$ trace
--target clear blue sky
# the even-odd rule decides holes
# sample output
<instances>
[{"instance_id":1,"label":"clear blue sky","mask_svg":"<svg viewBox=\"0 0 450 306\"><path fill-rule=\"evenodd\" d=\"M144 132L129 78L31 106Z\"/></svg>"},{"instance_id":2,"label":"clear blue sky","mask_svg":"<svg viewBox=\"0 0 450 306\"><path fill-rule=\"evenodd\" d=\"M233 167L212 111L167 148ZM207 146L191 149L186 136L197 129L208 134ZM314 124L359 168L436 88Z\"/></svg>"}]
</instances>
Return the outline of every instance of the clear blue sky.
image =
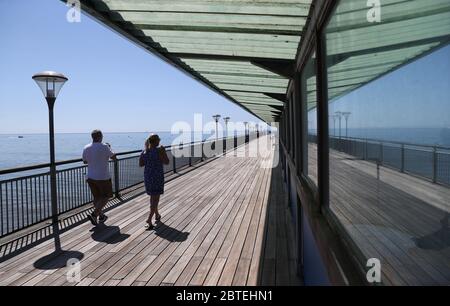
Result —
<instances>
[{"instance_id":1,"label":"clear blue sky","mask_svg":"<svg viewBox=\"0 0 450 306\"><path fill-rule=\"evenodd\" d=\"M42 93L31 78L32 74L45 70L54 70L65 74L69 79L60 94L55 110L55 132L88 132L95 128L110 132L147 131L168 131L175 121L186 121L192 123L194 113L202 113L205 120L210 120L211 115L218 113L232 117L232 121L243 121L258 122L259 120L242 109L166 63L83 14L80 23L69 23L66 19L67 7L59 0L16 0L12 1L0 0L0 66L2 75L0 85L0 133L46 133L48 129L48 114Z\"/></svg>"},{"instance_id":2,"label":"clear blue sky","mask_svg":"<svg viewBox=\"0 0 450 306\"><path fill-rule=\"evenodd\" d=\"M445 128L450 129L450 46L446 46L397 70L342 97L330 104L330 114L339 111L352 113L348 123L350 128Z\"/></svg>"}]
</instances>

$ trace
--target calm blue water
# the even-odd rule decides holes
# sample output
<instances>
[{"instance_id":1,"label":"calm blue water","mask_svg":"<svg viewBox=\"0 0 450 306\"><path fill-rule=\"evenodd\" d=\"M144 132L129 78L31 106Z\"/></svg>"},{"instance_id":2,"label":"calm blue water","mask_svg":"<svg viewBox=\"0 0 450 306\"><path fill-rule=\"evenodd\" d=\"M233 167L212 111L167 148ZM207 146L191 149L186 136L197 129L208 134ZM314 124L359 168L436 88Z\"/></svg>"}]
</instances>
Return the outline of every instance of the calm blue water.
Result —
<instances>
[{"instance_id":1,"label":"calm blue water","mask_svg":"<svg viewBox=\"0 0 450 306\"><path fill-rule=\"evenodd\" d=\"M338 137L340 135L343 137L361 138L366 139L390 141L429 146L437 146L450 148L450 128L373 128L355 129L349 128L346 132L345 125L339 132L339 128L334 129L333 126L330 126L330 136L334 136ZM309 134L316 135L316 129L307 129Z\"/></svg>"},{"instance_id":2,"label":"calm blue water","mask_svg":"<svg viewBox=\"0 0 450 306\"><path fill-rule=\"evenodd\" d=\"M4 169L35 164L48 163L49 159L49 142L47 134L22 134L23 138L19 138L18 135L5 135L0 135L0 169ZM55 134L55 140L56 160L58 161L81 158L83 147L91 141L90 134ZM150 133L105 133L104 138L104 142L110 143L114 152L122 152L143 149L144 143ZM157 132L162 140L161 145L171 145L174 140L180 135L173 135L169 132ZM194 136L199 139L206 139L212 135L198 133ZM183 137L183 143L194 141L194 137L190 137Z\"/></svg>"},{"instance_id":3,"label":"calm blue water","mask_svg":"<svg viewBox=\"0 0 450 306\"><path fill-rule=\"evenodd\" d=\"M445 147L450 147L450 128L380 128L370 129L348 129L348 137L365 138L371 139L392 141L409 143L423 145L435 145ZM341 129L342 136L346 136L345 126ZM339 130L337 127L335 134L339 136ZM333 133L332 129L329 133Z\"/></svg>"},{"instance_id":4,"label":"calm blue water","mask_svg":"<svg viewBox=\"0 0 450 306\"><path fill-rule=\"evenodd\" d=\"M35 134L21 135L25 138L18 138L19 135L0 135L0 169L3 169L43 163L47 163L49 159L48 138L48 134ZM427 145L437 145L446 147L450 147L450 129L426 128L398 128L382 129L379 128L375 129L348 129L348 136L352 137L365 138L412 143ZM90 142L90 134L56 134L55 138L56 156L57 161L80 158L84 145ZM104 142L109 142L115 152L119 152L142 149L145 140L150 133L105 133L104 138ZM173 135L169 132L157 132L162 140L162 145L170 145L178 135ZM187 143L191 141L195 138L199 139L205 139L210 137L210 134L205 134L197 133L196 135L185 137L182 142ZM342 136L345 136L345 127L341 130ZM330 134L333 135L333 127L331 127ZM336 135L339 135L339 130L336 128Z\"/></svg>"}]
</instances>

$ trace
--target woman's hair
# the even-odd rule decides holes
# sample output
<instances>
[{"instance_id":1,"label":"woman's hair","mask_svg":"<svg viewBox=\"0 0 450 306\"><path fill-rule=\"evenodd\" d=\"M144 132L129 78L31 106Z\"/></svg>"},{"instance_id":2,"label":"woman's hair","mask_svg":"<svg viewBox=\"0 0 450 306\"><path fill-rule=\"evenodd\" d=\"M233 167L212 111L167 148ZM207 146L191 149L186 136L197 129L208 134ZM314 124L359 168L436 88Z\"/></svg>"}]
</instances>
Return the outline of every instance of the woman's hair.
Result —
<instances>
[{"instance_id":1,"label":"woman's hair","mask_svg":"<svg viewBox=\"0 0 450 306\"><path fill-rule=\"evenodd\" d=\"M150 149L150 146L156 144L159 140L160 142L160 139L158 135L157 134L153 134L149 136L145 142L145 148L146 150Z\"/></svg>"}]
</instances>

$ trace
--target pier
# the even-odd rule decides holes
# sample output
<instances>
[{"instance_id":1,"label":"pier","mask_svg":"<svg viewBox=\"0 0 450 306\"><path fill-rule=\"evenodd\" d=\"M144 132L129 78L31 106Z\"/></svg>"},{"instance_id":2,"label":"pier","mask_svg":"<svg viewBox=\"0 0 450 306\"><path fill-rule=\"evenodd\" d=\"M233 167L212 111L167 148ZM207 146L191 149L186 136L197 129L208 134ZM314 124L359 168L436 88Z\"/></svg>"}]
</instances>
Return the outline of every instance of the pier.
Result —
<instances>
[{"instance_id":1,"label":"pier","mask_svg":"<svg viewBox=\"0 0 450 306\"><path fill-rule=\"evenodd\" d=\"M39 260L54 252L53 240L49 239L21 252L20 247L24 239L32 239L32 234L10 242L1 248L3 256L16 252L11 258L0 262L0 285L205 285L299 285L300 281L295 272L296 260L296 250L288 243L295 235L286 200L279 191L282 187L280 167L261 167L263 161L261 157L239 157L259 142L255 140L237 149L236 156L232 152L181 171L167 183L165 193L161 200L160 208L163 218L154 231L145 231L144 226L149 207L148 195L136 195L119 206L108 211L109 218L105 225L94 229L90 223L85 222L62 232L60 237L63 254L51 256L47 261ZM75 253L80 260L81 282L68 282L66 262ZM142 192L142 186L132 193ZM268 157L273 160L273 151ZM275 150L273 146L265 150Z\"/></svg>"}]
</instances>

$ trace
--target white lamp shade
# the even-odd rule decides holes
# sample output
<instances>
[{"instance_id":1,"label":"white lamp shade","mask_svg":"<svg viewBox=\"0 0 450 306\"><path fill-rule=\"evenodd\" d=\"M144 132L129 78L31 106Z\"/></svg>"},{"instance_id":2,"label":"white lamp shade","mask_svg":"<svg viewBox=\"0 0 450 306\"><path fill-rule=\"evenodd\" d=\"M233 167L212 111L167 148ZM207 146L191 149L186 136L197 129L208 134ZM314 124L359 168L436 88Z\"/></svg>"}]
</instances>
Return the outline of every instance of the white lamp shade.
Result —
<instances>
[{"instance_id":1,"label":"white lamp shade","mask_svg":"<svg viewBox=\"0 0 450 306\"><path fill-rule=\"evenodd\" d=\"M37 84L40 88L46 98L56 98L65 82L69 79L62 74L51 71L45 71L40 73L35 74L32 78Z\"/></svg>"}]
</instances>

